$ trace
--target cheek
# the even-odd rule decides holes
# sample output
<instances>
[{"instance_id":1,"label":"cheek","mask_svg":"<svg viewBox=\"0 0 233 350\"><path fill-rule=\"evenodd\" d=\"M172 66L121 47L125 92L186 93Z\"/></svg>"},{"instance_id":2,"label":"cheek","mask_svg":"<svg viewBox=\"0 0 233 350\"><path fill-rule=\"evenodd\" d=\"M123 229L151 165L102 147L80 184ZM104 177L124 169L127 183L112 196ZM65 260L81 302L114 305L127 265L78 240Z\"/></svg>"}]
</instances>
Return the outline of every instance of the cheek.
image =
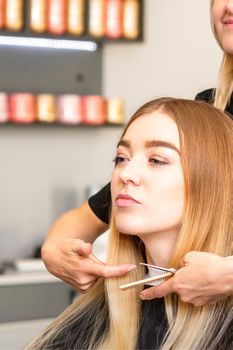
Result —
<instances>
[{"instance_id":1,"label":"cheek","mask_svg":"<svg viewBox=\"0 0 233 350\"><path fill-rule=\"evenodd\" d=\"M118 194L119 188L119 176L118 172L116 168L115 167L112 173L111 180L111 198L113 202L113 197L114 199L117 192Z\"/></svg>"},{"instance_id":2,"label":"cheek","mask_svg":"<svg viewBox=\"0 0 233 350\"><path fill-rule=\"evenodd\" d=\"M218 5L214 5L212 9L212 20L214 27L217 32L217 35L220 36L222 31L222 19L224 12L223 8Z\"/></svg>"},{"instance_id":3,"label":"cheek","mask_svg":"<svg viewBox=\"0 0 233 350\"><path fill-rule=\"evenodd\" d=\"M184 204L184 181L182 176L176 178L174 173L173 181L171 184L171 178L165 179L160 183L159 190L159 194L157 190L157 197L156 195L156 191L154 192L155 204L156 202L155 214L157 209L157 215L163 218L171 219L173 221L180 220L182 216Z\"/></svg>"}]
</instances>

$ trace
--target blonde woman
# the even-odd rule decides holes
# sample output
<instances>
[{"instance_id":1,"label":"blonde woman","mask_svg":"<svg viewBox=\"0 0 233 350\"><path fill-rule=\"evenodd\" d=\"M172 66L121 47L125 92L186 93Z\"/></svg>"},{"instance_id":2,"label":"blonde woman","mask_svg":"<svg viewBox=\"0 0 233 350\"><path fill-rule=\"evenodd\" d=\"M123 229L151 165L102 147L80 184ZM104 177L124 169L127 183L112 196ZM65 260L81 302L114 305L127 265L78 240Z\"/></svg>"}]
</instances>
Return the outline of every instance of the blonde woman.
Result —
<instances>
[{"instance_id":1,"label":"blonde woman","mask_svg":"<svg viewBox=\"0 0 233 350\"><path fill-rule=\"evenodd\" d=\"M93 285L99 276L109 277L125 274L134 267L130 264L123 264L119 266L109 266L96 259L92 253L91 243L103 232L108 228L108 214L111 200L109 183L100 192L93 196L79 208L74 209L66 213L55 222L49 233L42 250L43 259L49 271L81 291L86 291ZM223 258L212 254L201 252L190 252L183 257L180 263L182 267L173 279L162 286L145 291L142 296L146 298L160 297L172 292L178 293L183 300L199 306L217 300L225 295L233 294L233 257ZM224 54L219 76L219 83L216 90L210 89L198 94L196 98L212 103L217 107L233 116L233 103L232 99L233 81L233 30L232 26L233 14L233 0L211 0L211 17L215 36ZM128 262L127 257L124 263Z\"/></svg>"},{"instance_id":2,"label":"blonde woman","mask_svg":"<svg viewBox=\"0 0 233 350\"><path fill-rule=\"evenodd\" d=\"M219 83L216 89L208 89L197 95L197 99L205 100L214 104L214 106L224 111L225 110L233 116L233 102L232 98L233 84L233 0L211 0L211 10L212 16L211 16L213 32L219 45L223 51L223 56L222 63L220 68L219 77Z\"/></svg>"},{"instance_id":3,"label":"blonde woman","mask_svg":"<svg viewBox=\"0 0 233 350\"><path fill-rule=\"evenodd\" d=\"M112 210L108 256L108 263L115 265L121 264L127 259L137 267L126 276L114 278L100 279L88 293L79 298L40 336L29 345L28 349L102 349L111 350L147 349L206 350L233 349L233 298L229 297L212 305L197 307L183 302L174 294L164 300L140 301L138 294L143 288L139 287L123 291L119 288L121 284L143 278L145 271L138 266L141 261L166 267L171 266L179 270L180 260L189 250L203 251L225 256L233 254L233 209L232 205L233 185L233 121L226 115L206 103L168 98L164 98L149 102L140 108L131 119L125 129L117 147L115 162L111 183Z\"/></svg>"}]
</instances>

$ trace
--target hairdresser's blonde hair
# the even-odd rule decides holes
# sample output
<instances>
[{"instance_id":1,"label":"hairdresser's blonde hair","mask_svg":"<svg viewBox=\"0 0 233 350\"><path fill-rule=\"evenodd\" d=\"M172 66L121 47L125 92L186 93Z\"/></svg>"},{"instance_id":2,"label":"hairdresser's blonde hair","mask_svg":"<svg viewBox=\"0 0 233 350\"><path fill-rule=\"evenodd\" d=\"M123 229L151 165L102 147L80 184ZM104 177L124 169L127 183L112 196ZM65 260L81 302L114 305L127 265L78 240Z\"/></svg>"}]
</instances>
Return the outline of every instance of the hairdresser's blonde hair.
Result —
<instances>
[{"instance_id":1,"label":"hairdresser's blonde hair","mask_svg":"<svg viewBox=\"0 0 233 350\"><path fill-rule=\"evenodd\" d=\"M170 262L171 266L178 268L180 261L184 254L191 250L212 252L224 256L233 254L232 243L233 237L232 220L233 168L232 164L233 138L233 121L222 112L203 102L164 98L149 102L140 108L131 119L126 127L123 136L130 125L135 120L158 110L163 112L170 116L176 123L179 131L181 160L185 179L185 204L179 237ZM100 279L89 293L81 297L70 307L40 336L29 345L27 349L54 349L58 348L130 350L135 348L139 329L140 302L138 293L141 288L124 291L119 291L119 285L142 277L143 271L136 269L126 276L116 278ZM166 297L166 309L169 325L167 336L161 349L190 350L217 350L233 317L232 297L230 297L215 304L198 307L181 302L177 296ZM112 216L107 263L120 264L126 261L136 264L144 258L144 247L139 238L118 232Z\"/></svg>"},{"instance_id":2,"label":"hairdresser's blonde hair","mask_svg":"<svg viewBox=\"0 0 233 350\"><path fill-rule=\"evenodd\" d=\"M214 106L224 111L227 107L228 104L230 103L233 90L233 55L225 52L223 48L214 25L212 17L212 7L214 3L215 0L211 0L210 4L211 18L211 22L213 31L216 39L219 45L224 52L218 78L218 85L216 89L214 101Z\"/></svg>"}]
</instances>

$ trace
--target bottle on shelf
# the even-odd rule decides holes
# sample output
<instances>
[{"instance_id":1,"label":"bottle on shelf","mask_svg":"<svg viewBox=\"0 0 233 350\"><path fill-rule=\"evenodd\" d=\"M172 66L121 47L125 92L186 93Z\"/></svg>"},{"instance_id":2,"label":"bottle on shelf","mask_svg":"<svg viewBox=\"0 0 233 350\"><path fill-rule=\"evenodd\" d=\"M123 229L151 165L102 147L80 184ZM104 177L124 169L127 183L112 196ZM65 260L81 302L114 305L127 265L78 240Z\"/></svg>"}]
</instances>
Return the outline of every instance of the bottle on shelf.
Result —
<instances>
[{"instance_id":1,"label":"bottle on shelf","mask_svg":"<svg viewBox=\"0 0 233 350\"><path fill-rule=\"evenodd\" d=\"M36 99L37 101L37 120L40 122L46 122L51 123L55 122L56 118L56 109L55 96L50 94L38 94Z\"/></svg>"},{"instance_id":2,"label":"bottle on shelf","mask_svg":"<svg viewBox=\"0 0 233 350\"><path fill-rule=\"evenodd\" d=\"M86 124L98 125L105 124L107 120L106 105L106 100L101 96L89 95L91 96L84 96L83 98L84 108L83 123Z\"/></svg>"},{"instance_id":3,"label":"bottle on shelf","mask_svg":"<svg viewBox=\"0 0 233 350\"><path fill-rule=\"evenodd\" d=\"M116 39L122 37L123 33L123 0L106 0L106 36L110 38Z\"/></svg>"},{"instance_id":4,"label":"bottle on shelf","mask_svg":"<svg viewBox=\"0 0 233 350\"><path fill-rule=\"evenodd\" d=\"M29 18L30 25L30 29L35 32L42 33L46 31L47 23L47 0L30 0L30 20Z\"/></svg>"},{"instance_id":5,"label":"bottle on shelf","mask_svg":"<svg viewBox=\"0 0 233 350\"><path fill-rule=\"evenodd\" d=\"M14 93L9 96L9 117L10 121L17 123L32 123L36 121L36 102L35 97L33 94L29 93Z\"/></svg>"},{"instance_id":6,"label":"bottle on shelf","mask_svg":"<svg viewBox=\"0 0 233 350\"><path fill-rule=\"evenodd\" d=\"M66 94L68 95L59 95L57 98L57 121L61 123L70 124L78 124L82 122L83 114L83 102L81 96L75 95L71 95Z\"/></svg>"},{"instance_id":7,"label":"bottle on shelf","mask_svg":"<svg viewBox=\"0 0 233 350\"><path fill-rule=\"evenodd\" d=\"M85 5L84 0L68 0L67 7L67 32L73 35L77 35L78 36L83 34L84 33L85 23Z\"/></svg>"},{"instance_id":8,"label":"bottle on shelf","mask_svg":"<svg viewBox=\"0 0 233 350\"><path fill-rule=\"evenodd\" d=\"M5 25L5 0L0 0L0 29L3 29Z\"/></svg>"},{"instance_id":9,"label":"bottle on shelf","mask_svg":"<svg viewBox=\"0 0 233 350\"><path fill-rule=\"evenodd\" d=\"M6 93L2 92L0 92L0 123L4 123L8 121L9 117L8 110L8 97Z\"/></svg>"},{"instance_id":10,"label":"bottle on shelf","mask_svg":"<svg viewBox=\"0 0 233 350\"><path fill-rule=\"evenodd\" d=\"M123 36L128 39L134 39L138 38L139 34L139 12L140 8L139 5L139 0L124 0L123 21Z\"/></svg>"},{"instance_id":11,"label":"bottle on shelf","mask_svg":"<svg viewBox=\"0 0 233 350\"><path fill-rule=\"evenodd\" d=\"M24 20L23 9L23 0L6 0L5 7L5 28L11 31L20 31L23 27Z\"/></svg>"},{"instance_id":12,"label":"bottle on shelf","mask_svg":"<svg viewBox=\"0 0 233 350\"><path fill-rule=\"evenodd\" d=\"M52 34L59 35L64 34L64 33L66 29L66 0L48 0L48 12L47 16L48 20L47 26L48 28L48 32Z\"/></svg>"},{"instance_id":13,"label":"bottle on shelf","mask_svg":"<svg viewBox=\"0 0 233 350\"><path fill-rule=\"evenodd\" d=\"M122 99L121 98L113 97L112 98L108 98L107 103L107 122L111 124L123 124L125 120L124 111L124 104Z\"/></svg>"},{"instance_id":14,"label":"bottle on shelf","mask_svg":"<svg viewBox=\"0 0 233 350\"><path fill-rule=\"evenodd\" d=\"M106 0L89 0L89 8L88 29L89 33L91 36L100 38L104 36L106 33Z\"/></svg>"}]
</instances>

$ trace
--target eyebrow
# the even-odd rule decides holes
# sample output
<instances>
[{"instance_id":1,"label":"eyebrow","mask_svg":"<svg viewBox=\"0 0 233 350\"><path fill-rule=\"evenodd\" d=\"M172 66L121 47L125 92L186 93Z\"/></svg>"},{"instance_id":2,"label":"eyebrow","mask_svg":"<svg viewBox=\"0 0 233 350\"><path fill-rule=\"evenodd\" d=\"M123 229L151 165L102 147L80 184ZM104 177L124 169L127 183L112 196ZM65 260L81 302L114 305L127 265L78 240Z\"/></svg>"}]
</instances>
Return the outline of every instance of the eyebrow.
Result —
<instances>
[{"instance_id":1,"label":"eyebrow","mask_svg":"<svg viewBox=\"0 0 233 350\"><path fill-rule=\"evenodd\" d=\"M172 143L160 140L148 140L145 142L145 146L146 148L161 147L169 148L175 150L179 155L180 153L180 152L178 148L173 144ZM125 148L130 148L130 142L127 140L120 140L117 145L117 147L122 146L127 147Z\"/></svg>"}]
</instances>

